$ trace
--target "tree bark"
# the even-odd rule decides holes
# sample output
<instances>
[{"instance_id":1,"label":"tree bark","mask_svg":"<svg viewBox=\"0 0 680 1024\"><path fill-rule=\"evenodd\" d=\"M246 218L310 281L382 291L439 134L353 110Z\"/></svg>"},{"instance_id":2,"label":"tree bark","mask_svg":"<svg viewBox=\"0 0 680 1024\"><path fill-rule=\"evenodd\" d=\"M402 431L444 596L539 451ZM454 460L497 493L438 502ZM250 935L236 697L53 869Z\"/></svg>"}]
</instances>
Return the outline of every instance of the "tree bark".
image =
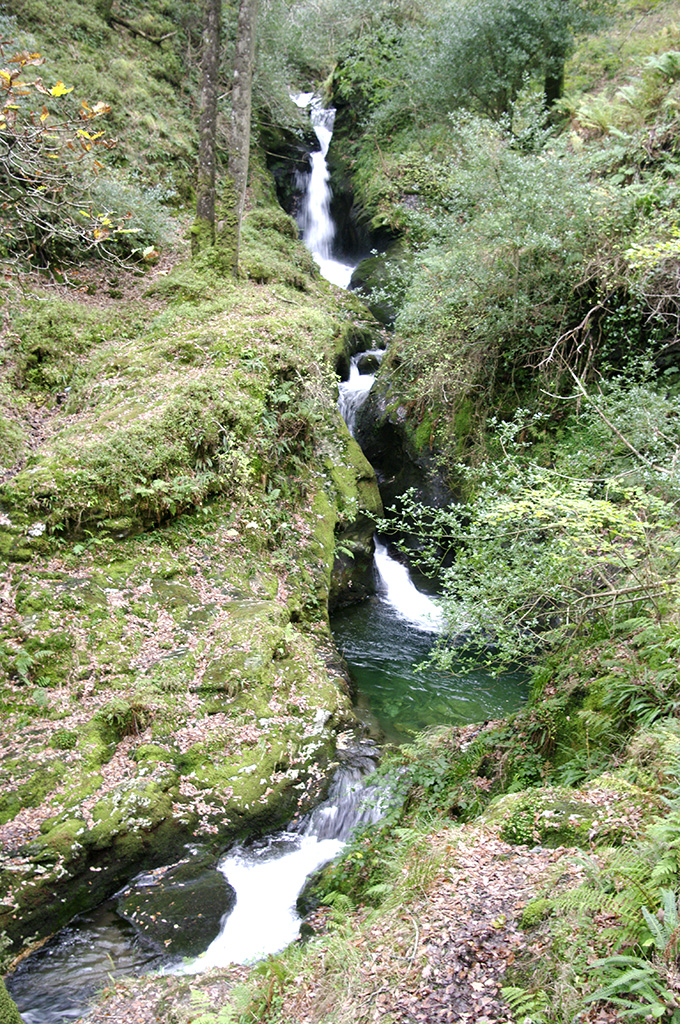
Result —
<instances>
[{"instance_id":1,"label":"tree bark","mask_svg":"<svg viewBox=\"0 0 680 1024\"><path fill-rule=\"evenodd\" d=\"M215 152L220 53L221 17L222 0L206 0L202 45L202 77L200 95L199 140L196 219L192 228L192 253L196 254L215 245Z\"/></svg>"},{"instance_id":2,"label":"tree bark","mask_svg":"<svg viewBox=\"0 0 680 1024\"><path fill-rule=\"evenodd\" d=\"M222 217L218 223L217 244L235 276L238 271L238 263L241 223L243 214L248 176L251 119L252 85L259 0L240 0L235 52L232 91L232 122L228 170L222 189Z\"/></svg>"}]
</instances>

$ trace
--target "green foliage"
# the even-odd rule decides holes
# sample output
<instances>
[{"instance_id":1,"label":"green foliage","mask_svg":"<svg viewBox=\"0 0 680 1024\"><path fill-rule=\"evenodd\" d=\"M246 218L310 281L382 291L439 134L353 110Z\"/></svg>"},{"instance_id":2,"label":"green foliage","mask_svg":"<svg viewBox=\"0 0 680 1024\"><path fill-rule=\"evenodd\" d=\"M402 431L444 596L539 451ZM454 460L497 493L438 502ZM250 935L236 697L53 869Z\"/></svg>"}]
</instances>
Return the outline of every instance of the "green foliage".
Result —
<instances>
[{"instance_id":1,"label":"green foliage","mask_svg":"<svg viewBox=\"0 0 680 1024\"><path fill-rule=\"evenodd\" d=\"M449 667L464 649L475 655L487 644L487 662L506 665L532 654L540 645L553 644L577 631L591 628L594 618L616 616L617 611L648 601L659 602L669 593L670 582L665 577L665 553L672 559L672 541L657 541L674 521L673 507L636 489L617 488L602 495L593 480L564 479L559 473L510 457L497 478L486 477L469 506L453 505L432 511L419 505L412 492L401 499L399 520L385 522L382 528L411 530L422 540L417 559L426 572L438 573L443 586L448 635L436 650L435 659L440 666Z\"/></svg>"},{"instance_id":2,"label":"green foliage","mask_svg":"<svg viewBox=\"0 0 680 1024\"><path fill-rule=\"evenodd\" d=\"M464 4L449 4L437 17L437 53L432 76L440 92L439 106L450 110L462 105L476 106L486 114L496 118L511 112L519 94L529 77L552 78L558 82L562 79L565 59L573 44L574 33L594 27L599 4L575 0L533 0L529 3L503 2L499 0L474 0ZM557 98L547 89L548 103Z\"/></svg>"},{"instance_id":3,"label":"green foliage","mask_svg":"<svg viewBox=\"0 0 680 1024\"><path fill-rule=\"evenodd\" d=\"M530 991L514 986L503 986L501 990L501 995L509 1007L513 1018L526 1024L545 1024L550 1010L550 1001L544 990Z\"/></svg>"},{"instance_id":4,"label":"green foliage","mask_svg":"<svg viewBox=\"0 0 680 1024\"><path fill-rule=\"evenodd\" d=\"M229 1004L216 1010L211 1009L211 1002L208 994L198 989L191 989L190 994L191 1018L192 1024L237 1024L242 1018L242 1013L247 1003L247 999L241 986L234 986L230 994Z\"/></svg>"},{"instance_id":5,"label":"green foliage","mask_svg":"<svg viewBox=\"0 0 680 1024\"><path fill-rule=\"evenodd\" d=\"M680 1021L680 1011L677 1007L677 992L670 990L659 965L631 955L619 954L595 962L593 968L604 976L604 984L585 1001L590 1002L603 1000L616 1006L622 1018L645 1020L650 1019L669 1021L674 1024Z\"/></svg>"},{"instance_id":6,"label":"green foliage","mask_svg":"<svg viewBox=\"0 0 680 1024\"><path fill-rule=\"evenodd\" d=\"M145 729L152 719L152 713L149 707L137 698L129 700L123 697L114 697L104 705L98 714L98 718L107 729L119 740L129 735L139 735Z\"/></svg>"},{"instance_id":7,"label":"green foliage","mask_svg":"<svg viewBox=\"0 0 680 1024\"><path fill-rule=\"evenodd\" d=\"M27 300L22 304L21 311L14 317L12 325L17 347L17 368L20 385L48 391L61 391L70 384L79 358L93 346L109 338L113 332L113 323L107 323L98 312L79 307L75 304L54 300L49 303L37 300Z\"/></svg>"},{"instance_id":8,"label":"green foliage","mask_svg":"<svg viewBox=\"0 0 680 1024\"><path fill-rule=\"evenodd\" d=\"M418 246L418 256L386 296L400 305L396 323L399 336L386 364L403 394L418 406L455 413L459 404L474 395L476 402L497 400L511 387L527 386L533 373L532 369L550 349L557 334L579 317L582 301L573 283L598 240L594 228L602 217L613 235L618 230L612 218L618 215L608 196L591 186L586 165L556 141L541 153L523 152L514 137L477 118L458 116L451 121L450 151L440 159L420 155L420 181L399 165L389 178L400 190L400 227L406 228ZM438 182L436 196L422 180L425 172Z\"/></svg>"}]
</instances>

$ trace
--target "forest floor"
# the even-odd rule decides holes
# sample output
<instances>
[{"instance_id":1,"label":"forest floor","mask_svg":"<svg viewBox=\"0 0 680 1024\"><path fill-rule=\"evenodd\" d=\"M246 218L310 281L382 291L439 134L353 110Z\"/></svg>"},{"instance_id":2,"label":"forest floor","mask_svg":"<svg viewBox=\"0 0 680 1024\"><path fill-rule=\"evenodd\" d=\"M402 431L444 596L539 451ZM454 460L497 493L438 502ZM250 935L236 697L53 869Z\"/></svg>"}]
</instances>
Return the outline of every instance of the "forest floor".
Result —
<instances>
[{"instance_id":1,"label":"forest floor","mask_svg":"<svg viewBox=\"0 0 680 1024\"><path fill-rule=\"evenodd\" d=\"M298 976L282 978L279 986L270 984L257 1009L254 1001L243 1019L284 1021L288 1024L343 1024L350 1021L386 1024L468 1024L513 1024L500 990L510 984L520 962L523 979L535 973L550 941L539 929L522 929L522 912L530 900L546 892L579 885L585 869L577 849L518 846L501 841L496 827L477 824L442 828L429 835L426 859L439 862L439 868L429 883L416 887L410 901L376 913L364 909L339 923L329 910L324 911L323 933L307 946L306 962ZM232 988L257 981L257 968L235 967L192 977L151 977L123 981L106 991L87 1024L155 1024L158 1020L187 1024L202 1014L212 1021L228 1003ZM344 929L343 957L336 957L333 948L334 931ZM614 1019L605 1010L588 1018L601 1024ZM417 876L419 865L416 859L409 870Z\"/></svg>"}]
</instances>

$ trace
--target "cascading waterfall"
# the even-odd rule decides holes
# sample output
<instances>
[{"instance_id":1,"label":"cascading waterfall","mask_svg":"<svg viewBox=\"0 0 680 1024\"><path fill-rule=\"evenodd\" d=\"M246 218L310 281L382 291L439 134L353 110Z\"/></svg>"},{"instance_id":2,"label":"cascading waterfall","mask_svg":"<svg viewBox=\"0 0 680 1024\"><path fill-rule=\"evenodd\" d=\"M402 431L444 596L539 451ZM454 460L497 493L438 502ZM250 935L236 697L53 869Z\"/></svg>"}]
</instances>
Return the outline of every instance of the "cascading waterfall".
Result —
<instances>
[{"instance_id":1,"label":"cascading waterfall","mask_svg":"<svg viewBox=\"0 0 680 1024\"><path fill-rule=\"evenodd\" d=\"M340 384L339 388L338 405L339 412L345 421L352 436L354 436L356 421L359 410L365 401L374 383L374 374L361 374L358 367L359 355L351 357L349 376L347 381Z\"/></svg>"},{"instance_id":2,"label":"cascading waterfall","mask_svg":"<svg viewBox=\"0 0 680 1024\"><path fill-rule=\"evenodd\" d=\"M308 92L292 97L299 107L310 107L310 118L319 142L320 150L310 154L311 172L307 179L304 200L298 221L303 241L313 254L323 276L344 289L349 286L354 266L340 262L333 257L333 246L336 230L330 212L331 199L330 176L326 160L332 136L335 114L335 109L323 107L319 98ZM436 631L442 627L442 612L431 599L417 590L411 579L407 568L390 556L385 545L378 542L376 549L376 569L386 598L403 616L417 627L430 631ZM359 369L360 354L351 358L349 378L339 386L338 408L353 436L358 412L368 395L375 379L375 374L362 374ZM383 353L375 352L379 360Z\"/></svg>"},{"instance_id":3,"label":"cascading waterfall","mask_svg":"<svg viewBox=\"0 0 680 1024\"><path fill-rule=\"evenodd\" d=\"M231 849L218 866L236 892L236 906L223 923L222 930L202 956L192 963L181 968L181 973L193 974L231 963L246 963L280 951L297 937L301 920L294 904L308 876L338 855L356 828L378 821L383 815L391 795L384 785L369 779L376 765L377 750L370 742L351 750L347 760L335 773L327 799L313 810L295 831L289 830L271 834L261 841L240 845Z\"/></svg>"},{"instance_id":4,"label":"cascading waterfall","mask_svg":"<svg viewBox=\"0 0 680 1024\"><path fill-rule=\"evenodd\" d=\"M418 590L412 580L407 567L390 556L386 546L381 540L376 540L375 563L381 586L385 599L402 618L423 631L437 633L443 628L443 612L430 597Z\"/></svg>"},{"instance_id":5,"label":"cascading waterfall","mask_svg":"<svg viewBox=\"0 0 680 1024\"><path fill-rule=\"evenodd\" d=\"M335 109L323 107L320 100L312 94L306 93L292 97L299 107L310 107L310 118L321 149L310 154L311 171L305 183L305 194L298 222L304 243L311 252L325 278L343 289L348 287L354 270L354 266L335 259L332 254L336 230L330 211L331 200L330 175L326 159L332 135L335 116Z\"/></svg>"}]
</instances>

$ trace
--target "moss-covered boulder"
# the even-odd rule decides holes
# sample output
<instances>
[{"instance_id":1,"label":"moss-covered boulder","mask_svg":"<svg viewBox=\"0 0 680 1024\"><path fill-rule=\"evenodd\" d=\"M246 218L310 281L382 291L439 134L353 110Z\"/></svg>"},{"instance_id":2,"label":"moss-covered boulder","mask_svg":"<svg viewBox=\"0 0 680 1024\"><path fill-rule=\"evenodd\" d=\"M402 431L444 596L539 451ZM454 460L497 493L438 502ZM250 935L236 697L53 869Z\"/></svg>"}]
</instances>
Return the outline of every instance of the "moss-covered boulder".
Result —
<instances>
[{"instance_id":1,"label":"moss-covered boulder","mask_svg":"<svg viewBox=\"0 0 680 1024\"><path fill-rule=\"evenodd\" d=\"M23 1019L19 1013L18 1008L9 995L5 986L4 981L0 977L0 1024L23 1024Z\"/></svg>"},{"instance_id":2,"label":"moss-covered boulder","mask_svg":"<svg viewBox=\"0 0 680 1024\"><path fill-rule=\"evenodd\" d=\"M372 389L358 412L355 433L357 440L376 473L382 499L386 507L393 505L396 499L407 490L414 488L419 502L437 507L447 504L453 496L443 476L441 460L438 456L435 440L435 425L429 411L421 411L419 418L391 392L388 377L381 378L380 372Z\"/></svg>"},{"instance_id":3,"label":"moss-covered boulder","mask_svg":"<svg viewBox=\"0 0 680 1024\"><path fill-rule=\"evenodd\" d=\"M177 864L163 867L140 875L117 896L116 907L118 914L130 922L145 941L158 949L170 954L189 957L199 956L219 933L222 919L235 906L235 892L224 876L202 857L194 855Z\"/></svg>"},{"instance_id":4,"label":"moss-covered boulder","mask_svg":"<svg viewBox=\"0 0 680 1024\"><path fill-rule=\"evenodd\" d=\"M500 835L506 842L553 847L564 846L578 846L589 848L595 845L615 846L639 833L657 806L654 797L619 775L606 773L587 785L577 789L555 786L548 786L505 795L498 798L484 816L484 820L500 824Z\"/></svg>"}]
</instances>

